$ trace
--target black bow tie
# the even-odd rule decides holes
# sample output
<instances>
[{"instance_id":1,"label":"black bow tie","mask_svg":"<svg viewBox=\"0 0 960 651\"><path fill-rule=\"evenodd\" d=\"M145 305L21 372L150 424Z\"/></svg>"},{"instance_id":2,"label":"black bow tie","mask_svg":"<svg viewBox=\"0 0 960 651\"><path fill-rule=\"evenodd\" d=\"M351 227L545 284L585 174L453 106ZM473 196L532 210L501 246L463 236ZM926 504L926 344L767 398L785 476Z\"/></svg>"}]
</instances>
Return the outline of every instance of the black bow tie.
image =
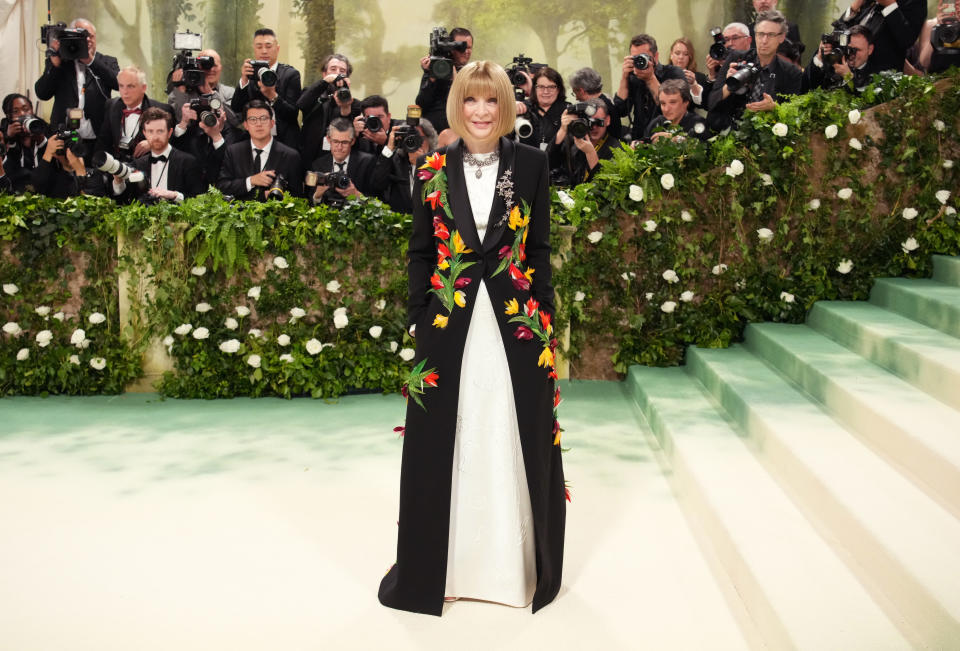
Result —
<instances>
[{"instance_id":1,"label":"black bow tie","mask_svg":"<svg viewBox=\"0 0 960 651\"><path fill-rule=\"evenodd\" d=\"M165 155L162 155L158 156L151 156L151 164L160 163L166 163L167 161L167 156Z\"/></svg>"}]
</instances>

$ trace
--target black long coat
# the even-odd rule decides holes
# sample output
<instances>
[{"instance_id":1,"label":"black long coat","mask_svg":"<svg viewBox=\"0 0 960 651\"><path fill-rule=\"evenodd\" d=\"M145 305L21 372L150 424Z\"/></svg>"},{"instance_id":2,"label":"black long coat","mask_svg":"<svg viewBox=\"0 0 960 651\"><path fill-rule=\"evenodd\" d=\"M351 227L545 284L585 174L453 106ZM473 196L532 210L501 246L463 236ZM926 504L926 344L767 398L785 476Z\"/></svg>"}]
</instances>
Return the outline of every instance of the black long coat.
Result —
<instances>
[{"instance_id":1,"label":"black long coat","mask_svg":"<svg viewBox=\"0 0 960 651\"><path fill-rule=\"evenodd\" d=\"M434 209L420 199L423 182L418 179L414 186L413 232L409 249L409 322L416 325L417 349L415 362L426 359L426 369L435 367L439 376L436 388L427 388L422 397L425 410L409 399L402 458L397 561L380 585L379 598L384 605L414 612L441 615L446 577L452 472L461 366L466 337L480 282L485 282L499 324L511 376L524 462L534 521L537 581L532 607L533 613L554 599L561 585L565 519L565 493L560 446L554 444L554 381L547 376L551 370L537 365L543 346L537 338L523 342L514 336L517 326L504 311L505 302L515 298L521 306L533 297L548 314L554 313L554 292L551 284L548 170L544 153L502 138L498 180L512 169L514 204L524 200L531 206L525 268L535 268L529 290L517 290L506 271L491 278L499 263L498 251L513 244L515 233L504 218L509 208L500 192L493 201L485 245L481 245L475 226L464 179L461 140L445 149L449 205L455 218L451 222L440 205ZM427 294L439 258L433 220L438 216L451 233L457 229L471 252L463 259L476 262L459 276L468 278L465 307L454 307L446 328L432 326L435 316L446 312L436 294Z\"/></svg>"}]
</instances>

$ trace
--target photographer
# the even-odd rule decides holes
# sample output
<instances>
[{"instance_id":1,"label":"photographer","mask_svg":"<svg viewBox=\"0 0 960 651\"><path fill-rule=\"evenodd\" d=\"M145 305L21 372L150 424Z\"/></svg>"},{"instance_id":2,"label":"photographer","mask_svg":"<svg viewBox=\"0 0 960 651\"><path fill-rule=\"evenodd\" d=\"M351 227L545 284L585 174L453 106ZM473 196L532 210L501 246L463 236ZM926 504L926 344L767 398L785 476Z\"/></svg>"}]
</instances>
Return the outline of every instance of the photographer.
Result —
<instances>
[{"instance_id":1,"label":"photographer","mask_svg":"<svg viewBox=\"0 0 960 651\"><path fill-rule=\"evenodd\" d=\"M153 107L164 110L172 116L173 110L170 105L146 97L146 73L134 66L129 66L122 69L117 76L119 97L110 99L106 104L103 121L96 144L96 151L104 151L129 162L149 151L149 145L145 142L142 132L142 114L149 108Z\"/></svg>"},{"instance_id":2,"label":"photographer","mask_svg":"<svg viewBox=\"0 0 960 651\"><path fill-rule=\"evenodd\" d=\"M711 46L706 58L707 78L709 85L703 85L708 92L702 104L708 104L709 95L717 84L719 72L726 58L732 50L747 51L753 49L753 39L750 29L743 23L735 22L728 24L718 35L716 29L711 31L715 41Z\"/></svg>"},{"instance_id":3,"label":"photographer","mask_svg":"<svg viewBox=\"0 0 960 651\"><path fill-rule=\"evenodd\" d=\"M343 186L318 185L314 191L313 198L316 203L322 201L336 205L348 197L364 194L372 194L369 183L375 163L373 155L353 150L356 139L353 125L344 118L336 118L329 125L327 138L330 144L330 151L323 151L312 163L309 170L324 173L334 172L347 175L350 182Z\"/></svg>"},{"instance_id":4,"label":"photographer","mask_svg":"<svg viewBox=\"0 0 960 651\"><path fill-rule=\"evenodd\" d=\"M869 58L874 49L870 41L870 32L861 25L854 25L846 34L847 44L839 47L839 52L829 40L835 40L832 34L830 39L821 42L818 52L803 73L803 86L805 91L814 88L832 89L844 86L851 81L853 90L858 93L868 85L875 70L870 62Z\"/></svg>"},{"instance_id":5,"label":"photographer","mask_svg":"<svg viewBox=\"0 0 960 651\"><path fill-rule=\"evenodd\" d=\"M4 116L2 129L6 146L4 152L6 156L5 167L5 175L13 191L23 192L31 181L32 175L43 155L46 138L47 124L35 117L32 104L26 96L16 93L5 96L2 105Z\"/></svg>"},{"instance_id":6,"label":"photographer","mask_svg":"<svg viewBox=\"0 0 960 651\"><path fill-rule=\"evenodd\" d=\"M778 0L752 0L754 11L754 17L758 16L763 13L768 11L777 10ZM786 40L799 45L801 55L803 50L802 41L797 24L787 21L786 26L787 24ZM754 31L751 25L750 34L752 38L754 35Z\"/></svg>"},{"instance_id":7,"label":"photographer","mask_svg":"<svg viewBox=\"0 0 960 651\"><path fill-rule=\"evenodd\" d=\"M729 53L718 77L726 82L714 85L709 101L708 123L713 130L718 131L731 127L740 119L744 110L759 111L773 110L778 100L782 101L787 95L799 94L802 89L802 71L777 55L777 50L785 38L786 21L779 11L770 11L759 15L756 24L756 49L748 51L733 51Z\"/></svg>"},{"instance_id":8,"label":"photographer","mask_svg":"<svg viewBox=\"0 0 960 651\"><path fill-rule=\"evenodd\" d=\"M300 149L304 161L313 161L320 152L330 148L325 139L329 125L335 119L340 117L353 121L360 113L360 102L353 97L350 88L350 79L353 69L349 59L341 54L330 54L322 62L322 78L306 89L299 97L297 105L303 114L303 130Z\"/></svg>"},{"instance_id":9,"label":"photographer","mask_svg":"<svg viewBox=\"0 0 960 651\"><path fill-rule=\"evenodd\" d=\"M563 113L557 136L559 143L553 142L548 150L551 181L559 185L575 185L591 180L599 165L599 161L612 158L612 149L620 146L620 141L607 132L610 121L606 103L602 99L594 98L571 106ZM578 131L571 127L574 123L580 130Z\"/></svg>"},{"instance_id":10,"label":"photographer","mask_svg":"<svg viewBox=\"0 0 960 651\"><path fill-rule=\"evenodd\" d=\"M676 66L660 64L656 40L648 34L640 34L633 37L630 46L630 54L623 59L622 73L619 87L615 100L618 112L622 115L632 115L631 138L636 141L642 138L645 126L660 112L656 100L660 83L668 79L685 79L684 71Z\"/></svg>"},{"instance_id":11,"label":"photographer","mask_svg":"<svg viewBox=\"0 0 960 651\"><path fill-rule=\"evenodd\" d=\"M423 109L423 117L430 121L439 134L449 127L446 116L446 102L452 82L452 77L445 79L437 79L430 75L431 55L421 58L420 63L423 73L419 92L414 103ZM454 74L470 61L473 45L473 37L469 29L458 27L450 31L449 37L453 41L462 41L467 43L466 48L462 51L455 49L449 54L453 64Z\"/></svg>"},{"instance_id":12,"label":"photographer","mask_svg":"<svg viewBox=\"0 0 960 651\"><path fill-rule=\"evenodd\" d=\"M299 111L297 104L301 94L301 77L299 72L290 65L278 62L279 45L275 32L271 29L263 28L254 31L253 46L256 59L246 59L242 67L242 73L231 102L231 108L235 113L240 114L248 102L257 99L263 100L270 106L275 118L272 135L289 147L299 149L300 142Z\"/></svg>"},{"instance_id":13,"label":"photographer","mask_svg":"<svg viewBox=\"0 0 960 651\"><path fill-rule=\"evenodd\" d=\"M872 35L874 50L870 58L870 64L875 71L893 70L899 72L903 72L907 51L916 41L927 17L927 0L853 0L849 8L835 24L839 23L848 28L858 24L864 26Z\"/></svg>"},{"instance_id":14,"label":"photographer","mask_svg":"<svg viewBox=\"0 0 960 651\"><path fill-rule=\"evenodd\" d=\"M402 129L392 129L389 135L387 143L376 160L371 179L371 185L374 190L394 211L409 214L413 209L413 199L412 195L418 159L437 149L438 134L428 120L420 118L417 125L412 127L421 140L418 147L407 148L403 142L397 142L397 135Z\"/></svg>"},{"instance_id":15,"label":"photographer","mask_svg":"<svg viewBox=\"0 0 960 651\"><path fill-rule=\"evenodd\" d=\"M77 60L63 60L59 53L59 39L51 38L42 76L36 81L34 89L38 98L42 100L55 99L49 120L53 126L66 123L67 109L77 108L82 109L84 117L79 126L80 135L84 142L84 152L87 156L92 153L99 128L103 121L105 106L113 91L118 89L117 76L119 72L119 66L116 58L96 51L96 28L87 20L78 17L70 24L69 29L86 30L88 56Z\"/></svg>"},{"instance_id":16,"label":"photographer","mask_svg":"<svg viewBox=\"0 0 960 651\"><path fill-rule=\"evenodd\" d=\"M616 108L615 101L602 92L602 79L599 73L592 68L586 67L578 70L568 79L573 95L578 102L585 102L591 99L598 99L603 101L606 107L606 114L609 118L609 124L606 131L615 139L620 139L622 131L621 117Z\"/></svg>"},{"instance_id":17,"label":"photographer","mask_svg":"<svg viewBox=\"0 0 960 651\"><path fill-rule=\"evenodd\" d=\"M142 123L143 132L149 151L133 161L133 167L143 173L146 183L148 198L171 201L179 203L204 191L205 187L199 163L193 156L175 149L170 145L174 127L173 115L161 109L153 107L144 111ZM135 201L139 198L138 193L130 192L126 182L120 176L114 176L112 184L113 194Z\"/></svg>"},{"instance_id":18,"label":"photographer","mask_svg":"<svg viewBox=\"0 0 960 651\"><path fill-rule=\"evenodd\" d=\"M67 143L56 134L50 134L43 148L43 154L32 174L27 189L54 198L65 198L79 195L85 192L89 194L102 194L102 187L87 177L86 167L80 154L83 146L78 133L74 143ZM96 184L96 191L92 190Z\"/></svg>"},{"instance_id":19,"label":"photographer","mask_svg":"<svg viewBox=\"0 0 960 651\"><path fill-rule=\"evenodd\" d=\"M919 39L918 65L929 74L933 74L945 71L952 66L960 66L960 48L956 38L960 33L960 18L955 0L940 0L936 17L925 23Z\"/></svg>"},{"instance_id":20,"label":"photographer","mask_svg":"<svg viewBox=\"0 0 960 651\"><path fill-rule=\"evenodd\" d=\"M221 193L243 200L266 200L268 190L272 187L280 187L297 196L302 196L303 171L299 152L285 145L272 136L274 123L272 106L262 100L251 100L244 110L244 125L250 136L250 141L243 141L227 146L217 185Z\"/></svg>"},{"instance_id":21,"label":"photographer","mask_svg":"<svg viewBox=\"0 0 960 651\"><path fill-rule=\"evenodd\" d=\"M353 123L355 132L359 134L356 145L356 149L375 156L379 155L388 142L394 126L403 123L398 120L393 120L390 113L387 99L379 95L371 95L360 102L361 114L354 119Z\"/></svg>"},{"instance_id":22,"label":"photographer","mask_svg":"<svg viewBox=\"0 0 960 651\"><path fill-rule=\"evenodd\" d=\"M711 135L705 120L692 111L693 101L689 85L686 81L676 80L667 80L660 86L658 100L662 115L656 117L647 125L644 136L644 141L655 143L662 138L671 138L675 140L691 136L705 142Z\"/></svg>"},{"instance_id":23,"label":"photographer","mask_svg":"<svg viewBox=\"0 0 960 651\"><path fill-rule=\"evenodd\" d=\"M558 72L546 65L535 72L533 78L534 96L522 102L516 102L517 115L530 120L530 135L523 136L519 123L517 128L520 142L547 151L550 145L563 140L558 135L563 115L569 104L565 98L566 94L562 78Z\"/></svg>"}]
</instances>

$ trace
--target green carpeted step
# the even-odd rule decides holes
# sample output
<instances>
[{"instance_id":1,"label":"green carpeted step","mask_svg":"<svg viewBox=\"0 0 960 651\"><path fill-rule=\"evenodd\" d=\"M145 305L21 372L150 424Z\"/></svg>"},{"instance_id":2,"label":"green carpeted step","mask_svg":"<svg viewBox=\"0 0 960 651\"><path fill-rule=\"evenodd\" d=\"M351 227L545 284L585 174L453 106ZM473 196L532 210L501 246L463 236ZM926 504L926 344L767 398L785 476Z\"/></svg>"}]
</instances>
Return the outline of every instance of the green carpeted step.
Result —
<instances>
[{"instance_id":1,"label":"green carpeted step","mask_svg":"<svg viewBox=\"0 0 960 651\"><path fill-rule=\"evenodd\" d=\"M738 592L769 649L890 649L911 647L856 578L815 530L745 445L738 434L684 369L630 368L627 388L632 392L671 462L676 488L706 546L717 559Z\"/></svg>"},{"instance_id":2,"label":"green carpeted step","mask_svg":"<svg viewBox=\"0 0 960 651\"><path fill-rule=\"evenodd\" d=\"M933 279L940 283L952 285L956 286L960 286L960 257L952 256L934 255L933 260L934 268Z\"/></svg>"},{"instance_id":3,"label":"green carpeted step","mask_svg":"<svg viewBox=\"0 0 960 651\"><path fill-rule=\"evenodd\" d=\"M889 309L955 337L960 337L960 287L944 284L935 280L921 279L886 278L877 280L871 292L870 302L885 308Z\"/></svg>"},{"instance_id":4,"label":"green carpeted step","mask_svg":"<svg viewBox=\"0 0 960 651\"><path fill-rule=\"evenodd\" d=\"M902 470L951 512L960 517L960 413L920 390L806 326L785 324L752 324L745 330L746 346L826 406L829 412L886 457L889 462Z\"/></svg>"},{"instance_id":5,"label":"green carpeted step","mask_svg":"<svg viewBox=\"0 0 960 651\"><path fill-rule=\"evenodd\" d=\"M748 436L759 458L830 541L836 539L855 562L850 565L866 584L878 585L885 596L881 603L895 603L894 620L902 613L910 623L910 637L918 646L945 648L960 637L960 556L960 522L827 414L806 395L744 347L736 345L727 350L689 349L687 356L688 368Z\"/></svg>"},{"instance_id":6,"label":"green carpeted step","mask_svg":"<svg viewBox=\"0 0 960 651\"><path fill-rule=\"evenodd\" d=\"M807 319L806 324L861 356L893 372L915 386L955 408L960 409L960 339L955 338L896 313L866 302L819 301L814 305Z\"/></svg>"}]
</instances>

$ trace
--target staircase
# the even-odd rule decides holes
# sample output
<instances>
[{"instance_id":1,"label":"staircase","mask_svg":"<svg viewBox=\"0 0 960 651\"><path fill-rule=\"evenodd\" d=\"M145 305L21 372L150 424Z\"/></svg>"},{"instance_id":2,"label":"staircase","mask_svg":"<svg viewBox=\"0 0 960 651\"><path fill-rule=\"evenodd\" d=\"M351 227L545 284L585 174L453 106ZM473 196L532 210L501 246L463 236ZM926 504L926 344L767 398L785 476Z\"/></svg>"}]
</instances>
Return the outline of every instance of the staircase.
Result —
<instances>
[{"instance_id":1,"label":"staircase","mask_svg":"<svg viewBox=\"0 0 960 651\"><path fill-rule=\"evenodd\" d=\"M932 280L878 279L868 302L818 302L804 325L758 324L747 327L744 344L721 350L691 348L684 368L632 367L627 385L658 440L678 498L721 582L732 584L750 616L754 636L769 649L960 649L960 259L937 256Z\"/></svg>"}]
</instances>

